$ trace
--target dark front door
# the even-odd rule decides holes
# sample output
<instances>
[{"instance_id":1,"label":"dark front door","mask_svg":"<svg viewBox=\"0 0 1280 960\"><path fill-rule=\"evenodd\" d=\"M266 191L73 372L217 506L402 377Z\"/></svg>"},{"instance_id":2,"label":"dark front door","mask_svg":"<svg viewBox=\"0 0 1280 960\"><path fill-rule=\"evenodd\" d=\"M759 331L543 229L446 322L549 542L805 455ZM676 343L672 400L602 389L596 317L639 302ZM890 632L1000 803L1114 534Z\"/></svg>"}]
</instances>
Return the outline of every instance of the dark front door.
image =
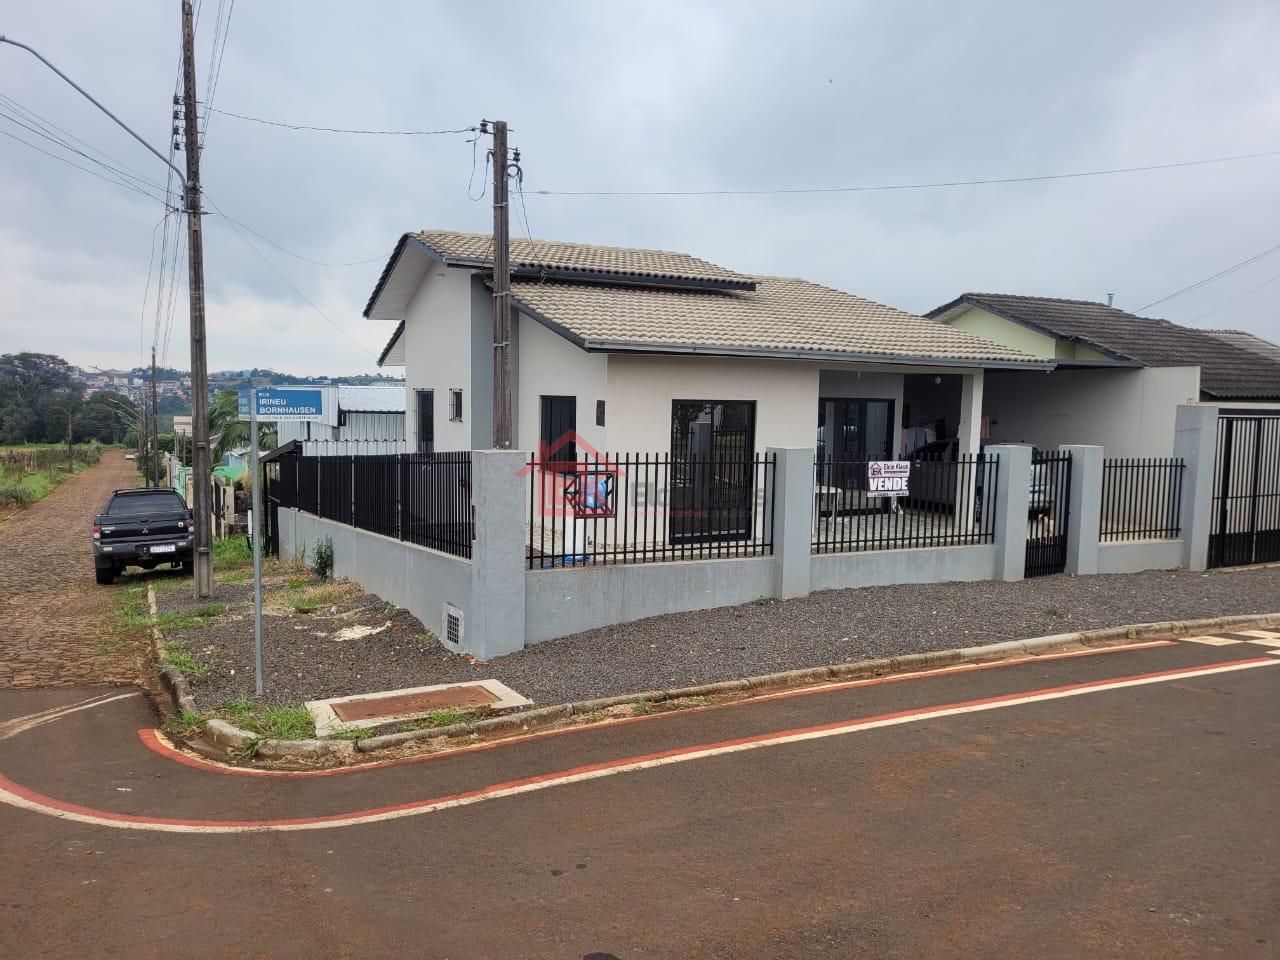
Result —
<instances>
[{"instance_id":1,"label":"dark front door","mask_svg":"<svg viewBox=\"0 0 1280 960\"><path fill-rule=\"evenodd\" d=\"M893 507L893 498L875 498L870 507L865 507L866 498L856 494L866 489L868 474L867 462L893 459L894 401L887 399L825 398L819 400L817 441L818 482L827 491L819 491L819 503L837 505L838 512L879 512Z\"/></svg>"},{"instance_id":2,"label":"dark front door","mask_svg":"<svg viewBox=\"0 0 1280 960\"><path fill-rule=\"evenodd\" d=\"M751 539L755 499L755 453L754 448L755 402L676 400L672 406L672 431L669 488L669 535L672 543L695 543Z\"/></svg>"},{"instance_id":3,"label":"dark front door","mask_svg":"<svg viewBox=\"0 0 1280 960\"><path fill-rule=\"evenodd\" d=\"M577 460L576 441L576 396L551 396L545 395L541 397L540 428L541 454L544 462L561 463L573 463Z\"/></svg>"},{"instance_id":4,"label":"dark front door","mask_svg":"<svg viewBox=\"0 0 1280 960\"><path fill-rule=\"evenodd\" d=\"M429 390L417 390L416 395L417 445L418 453L434 453L434 401L433 392Z\"/></svg>"}]
</instances>

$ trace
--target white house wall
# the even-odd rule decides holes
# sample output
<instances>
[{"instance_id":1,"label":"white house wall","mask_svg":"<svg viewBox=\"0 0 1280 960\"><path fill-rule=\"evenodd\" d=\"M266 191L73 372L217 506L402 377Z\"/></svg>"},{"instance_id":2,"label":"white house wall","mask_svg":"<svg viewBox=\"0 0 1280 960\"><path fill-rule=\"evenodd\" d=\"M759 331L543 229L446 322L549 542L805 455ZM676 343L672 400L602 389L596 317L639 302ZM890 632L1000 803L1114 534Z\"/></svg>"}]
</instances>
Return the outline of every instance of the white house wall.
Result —
<instances>
[{"instance_id":1,"label":"white house wall","mask_svg":"<svg viewBox=\"0 0 1280 960\"><path fill-rule=\"evenodd\" d=\"M577 433L583 441L601 452L632 449L616 446L611 433L612 404L607 404L606 428L596 427L596 401L607 399L608 359L605 355L586 352L532 318L520 313L518 320L518 358L519 376L515 386L515 445L520 449L535 451L540 441L541 396L575 396ZM669 429L669 411L666 420Z\"/></svg>"},{"instance_id":2,"label":"white house wall","mask_svg":"<svg viewBox=\"0 0 1280 960\"><path fill-rule=\"evenodd\" d=\"M471 284L469 271L447 268L433 263L408 304L405 315L406 385L406 406L409 448L416 451L418 442L416 391L426 389L434 391L434 438L437 452L472 449L470 418L471 391ZM463 393L463 419L459 422L449 420L449 389L461 389Z\"/></svg>"},{"instance_id":3,"label":"white house wall","mask_svg":"<svg viewBox=\"0 0 1280 960\"><path fill-rule=\"evenodd\" d=\"M1031 442L1045 450L1062 444L1102 444L1108 457L1171 457L1177 405L1194 401L1199 395L1199 367L1166 367L1059 370L1052 372L989 372L986 378L984 412L990 419L992 440Z\"/></svg>"},{"instance_id":4,"label":"white house wall","mask_svg":"<svg viewBox=\"0 0 1280 960\"><path fill-rule=\"evenodd\" d=\"M756 450L763 452L766 447L813 447L816 435L819 366L801 361L614 354L608 360L607 426L609 449L614 451L660 453L670 450L672 400L744 400L756 402Z\"/></svg>"}]
</instances>

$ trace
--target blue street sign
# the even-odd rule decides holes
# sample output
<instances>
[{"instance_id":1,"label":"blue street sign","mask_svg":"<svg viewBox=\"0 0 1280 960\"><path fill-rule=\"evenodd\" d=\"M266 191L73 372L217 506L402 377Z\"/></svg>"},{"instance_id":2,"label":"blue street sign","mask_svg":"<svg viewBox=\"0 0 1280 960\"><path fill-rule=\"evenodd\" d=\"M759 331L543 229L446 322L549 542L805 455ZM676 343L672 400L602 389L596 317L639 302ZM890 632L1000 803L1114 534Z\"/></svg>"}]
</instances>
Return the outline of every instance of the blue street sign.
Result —
<instances>
[{"instance_id":1,"label":"blue street sign","mask_svg":"<svg viewBox=\"0 0 1280 960\"><path fill-rule=\"evenodd\" d=\"M304 388L262 387L256 390L258 419L265 421L320 421L323 417L323 394L320 389ZM247 420L249 416L249 391L240 391L239 402L240 416Z\"/></svg>"}]
</instances>

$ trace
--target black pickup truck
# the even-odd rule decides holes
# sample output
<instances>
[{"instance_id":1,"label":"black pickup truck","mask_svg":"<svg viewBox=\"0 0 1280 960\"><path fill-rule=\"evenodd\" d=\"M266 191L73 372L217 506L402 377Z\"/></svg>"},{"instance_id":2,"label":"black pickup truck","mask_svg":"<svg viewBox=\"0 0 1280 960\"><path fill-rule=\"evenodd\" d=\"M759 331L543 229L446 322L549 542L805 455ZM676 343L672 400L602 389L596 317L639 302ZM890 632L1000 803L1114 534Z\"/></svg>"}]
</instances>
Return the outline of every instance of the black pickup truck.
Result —
<instances>
[{"instance_id":1,"label":"black pickup truck","mask_svg":"<svg viewBox=\"0 0 1280 960\"><path fill-rule=\"evenodd\" d=\"M153 489L129 489L115 491L101 513L93 520L92 543L97 584L109 584L130 565L151 569L162 563L180 564L185 572L190 573L193 565L193 516L184 499L173 490Z\"/></svg>"}]
</instances>

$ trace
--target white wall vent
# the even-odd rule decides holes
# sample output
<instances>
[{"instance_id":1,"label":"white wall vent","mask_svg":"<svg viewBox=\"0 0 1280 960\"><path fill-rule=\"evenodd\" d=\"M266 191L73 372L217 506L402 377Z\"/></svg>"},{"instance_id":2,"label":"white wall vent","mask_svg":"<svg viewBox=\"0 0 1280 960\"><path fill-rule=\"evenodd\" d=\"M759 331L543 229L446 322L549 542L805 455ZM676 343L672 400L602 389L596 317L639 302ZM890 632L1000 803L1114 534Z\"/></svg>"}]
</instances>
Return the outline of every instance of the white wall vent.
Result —
<instances>
[{"instance_id":1,"label":"white wall vent","mask_svg":"<svg viewBox=\"0 0 1280 960\"><path fill-rule=\"evenodd\" d=\"M443 609L441 637L444 642L452 647L460 650L463 641L465 624L463 611L451 604L446 602Z\"/></svg>"}]
</instances>

